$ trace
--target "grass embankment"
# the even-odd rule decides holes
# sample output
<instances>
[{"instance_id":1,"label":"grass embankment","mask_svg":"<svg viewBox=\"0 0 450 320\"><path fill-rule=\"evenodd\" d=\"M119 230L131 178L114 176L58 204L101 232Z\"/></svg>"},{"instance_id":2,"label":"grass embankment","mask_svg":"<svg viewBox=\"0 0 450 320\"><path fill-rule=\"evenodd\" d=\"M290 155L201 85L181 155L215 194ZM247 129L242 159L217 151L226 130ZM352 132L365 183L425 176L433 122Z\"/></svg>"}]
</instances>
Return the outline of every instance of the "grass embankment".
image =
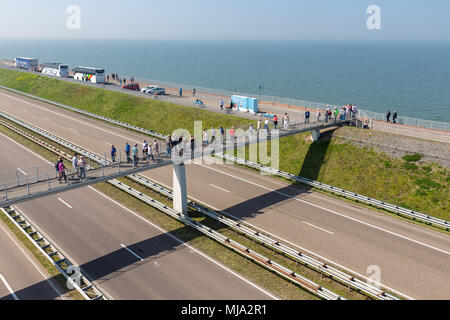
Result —
<instances>
[{"instance_id":1,"label":"grass embankment","mask_svg":"<svg viewBox=\"0 0 450 320\"><path fill-rule=\"evenodd\" d=\"M437 164L423 162L419 155L408 156L403 159L397 159L385 154L373 151L369 148L362 148L345 142L339 138L332 138L328 135L323 136L318 142L312 143L309 138L309 132L287 137L280 138L280 170L311 179L407 208L428 214L443 219L450 220L450 193L449 189L450 177L450 171Z\"/></svg>"},{"instance_id":2,"label":"grass embankment","mask_svg":"<svg viewBox=\"0 0 450 320\"><path fill-rule=\"evenodd\" d=\"M319 298L283 279L274 273L263 268L197 231L170 217L163 214L152 207L107 183L101 183L93 187L109 196L177 237L192 246L200 250L250 280L281 298L285 300L314 300ZM196 220L256 251L270 259L283 265L298 273L339 294L348 299L369 299L365 296L352 290L348 291L347 287L336 282L305 266L298 264L289 258L276 253L244 236L237 233L227 227L220 225L214 220L192 211L191 215ZM0 125L0 131L50 161L55 157L53 153ZM45 257L39 255L36 249L10 222L9 226L20 240L24 242L27 246L37 257L39 261L55 278L59 283L63 284L64 279L53 266L49 264ZM171 206L172 204L170 200L126 178L121 178L119 180L159 201ZM59 148L63 147L52 142L51 144ZM44 138L34 133L33 136ZM77 295L73 291L68 294ZM1 217L7 222L6 217Z\"/></svg>"},{"instance_id":3,"label":"grass embankment","mask_svg":"<svg viewBox=\"0 0 450 320\"><path fill-rule=\"evenodd\" d=\"M226 115L188 107L118 92L95 88L37 75L15 71L0 69L0 84L18 90L105 116L164 134L169 134L178 128L186 129L193 133L194 121L203 121L203 127L208 129L212 126L218 128L221 124L225 128L247 128L251 121L234 116Z\"/></svg>"}]
</instances>

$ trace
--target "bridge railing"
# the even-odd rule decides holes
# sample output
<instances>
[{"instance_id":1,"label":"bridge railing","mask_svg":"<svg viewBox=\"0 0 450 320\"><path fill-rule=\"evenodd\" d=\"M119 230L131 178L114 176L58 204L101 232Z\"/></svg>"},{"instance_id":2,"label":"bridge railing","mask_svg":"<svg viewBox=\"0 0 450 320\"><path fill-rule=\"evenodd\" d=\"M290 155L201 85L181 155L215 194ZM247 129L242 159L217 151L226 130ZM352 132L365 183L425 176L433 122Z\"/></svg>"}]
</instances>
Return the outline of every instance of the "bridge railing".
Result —
<instances>
[{"instance_id":1,"label":"bridge railing","mask_svg":"<svg viewBox=\"0 0 450 320\"><path fill-rule=\"evenodd\" d=\"M411 118L407 117L399 117L395 123L387 123L386 115L385 115L364 110L360 110L358 116L361 119L370 119L370 128L375 130L398 134L418 138L442 142L450 143L450 123Z\"/></svg>"},{"instance_id":2,"label":"bridge railing","mask_svg":"<svg viewBox=\"0 0 450 320\"><path fill-rule=\"evenodd\" d=\"M397 124L402 124L417 127L431 129L449 131L450 133L450 123L444 122L434 121L409 117L399 116L396 121ZM373 120L381 121L386 123L386 115L384 114L374 112L366 110L360 110L360 114ZM391 120L392 122L392 117Z\"/></svg>"}]
</instances>

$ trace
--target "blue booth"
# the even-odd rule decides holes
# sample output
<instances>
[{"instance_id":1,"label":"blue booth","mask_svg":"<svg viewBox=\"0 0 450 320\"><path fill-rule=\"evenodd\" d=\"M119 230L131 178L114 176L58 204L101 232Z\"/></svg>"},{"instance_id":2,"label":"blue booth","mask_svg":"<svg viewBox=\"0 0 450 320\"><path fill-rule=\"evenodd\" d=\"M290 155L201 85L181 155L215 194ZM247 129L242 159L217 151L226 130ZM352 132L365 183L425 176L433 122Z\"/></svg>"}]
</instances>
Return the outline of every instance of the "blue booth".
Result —
<instances>
[{"instance_id":1,"label":"blue booth","mask_svg":"<svg viewBox=\"0 0 450 320\"><path fill-rule=\"evenodd\" d=\"M254 98L239 96L234 96L231 96L231 100L239 111L245 112L258 113L258 100Z\"/></svg>"}]
</instances>

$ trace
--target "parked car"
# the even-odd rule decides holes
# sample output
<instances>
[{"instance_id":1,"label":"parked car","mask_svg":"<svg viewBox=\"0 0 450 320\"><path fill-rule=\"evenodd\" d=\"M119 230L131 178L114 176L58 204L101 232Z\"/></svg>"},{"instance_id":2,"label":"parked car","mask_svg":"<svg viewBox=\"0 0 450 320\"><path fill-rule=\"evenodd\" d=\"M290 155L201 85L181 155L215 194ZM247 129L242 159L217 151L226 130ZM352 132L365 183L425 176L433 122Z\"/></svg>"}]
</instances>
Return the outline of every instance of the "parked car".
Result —
<instances>
[{"instance_id":1,"label":"parked car","mask_svg":"<svg viewBox=\"0 0 450 320\"><path fill-rule=\"evenodd\" d=\"M148 93L148 91L156 87L157 86L148 86L144 88L140 91L143 93Z\"/></svg>"},{"instance_id":2,"label":"parked car","mask_svg":"<svg viewBox=\"0 0 450 320\"><path fill-rule=\"evenodd\" d=\"M165 89L161 87L157 86L147 86L147 87L141 90L144 93L159 95L165 95Z\"/></svg>"},{"instance_id":3,"label":"parked car","mask_svg":"<svg viewBox=\"0 0 450 320\"><path fill-rule=\"evenodd\" d=\"M135 83L130 83L132 84L128 84L124 86L121 87L124 89L138 91L140 91L140 87L139 84Z\"/></svg>"}]
</instances>

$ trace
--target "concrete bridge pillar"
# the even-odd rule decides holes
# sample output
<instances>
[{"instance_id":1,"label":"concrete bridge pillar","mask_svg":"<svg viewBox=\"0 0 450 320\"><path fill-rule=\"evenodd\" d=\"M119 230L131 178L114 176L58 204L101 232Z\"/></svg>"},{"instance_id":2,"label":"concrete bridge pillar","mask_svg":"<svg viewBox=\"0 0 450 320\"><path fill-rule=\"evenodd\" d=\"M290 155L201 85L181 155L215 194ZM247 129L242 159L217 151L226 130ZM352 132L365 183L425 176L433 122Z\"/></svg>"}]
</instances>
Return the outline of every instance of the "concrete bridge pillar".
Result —
<instances>
[{"instance_id":1,"label":"concrete bridge pillar","mask_svg":"<svg viewBox=\"0 0 450 320\"><path fill-rule=\"evenodd\" d=\"M312 129L311 132L311 138L313 142L317 141L320 137L320 130L318 129Z\"/></svg>"},{"instance_id":2,"label":"concrete bridge pillar","mask_svg":"<svg viewBox=\"0 0 450 320\"><path fill-rule=\"evenodd\" d=\"M180 164L174 164L173 169L173 209L178 212L184 214L188 213L187 197L186 176L186 169L184 163Z\"/></svg>"}]
</instances>

